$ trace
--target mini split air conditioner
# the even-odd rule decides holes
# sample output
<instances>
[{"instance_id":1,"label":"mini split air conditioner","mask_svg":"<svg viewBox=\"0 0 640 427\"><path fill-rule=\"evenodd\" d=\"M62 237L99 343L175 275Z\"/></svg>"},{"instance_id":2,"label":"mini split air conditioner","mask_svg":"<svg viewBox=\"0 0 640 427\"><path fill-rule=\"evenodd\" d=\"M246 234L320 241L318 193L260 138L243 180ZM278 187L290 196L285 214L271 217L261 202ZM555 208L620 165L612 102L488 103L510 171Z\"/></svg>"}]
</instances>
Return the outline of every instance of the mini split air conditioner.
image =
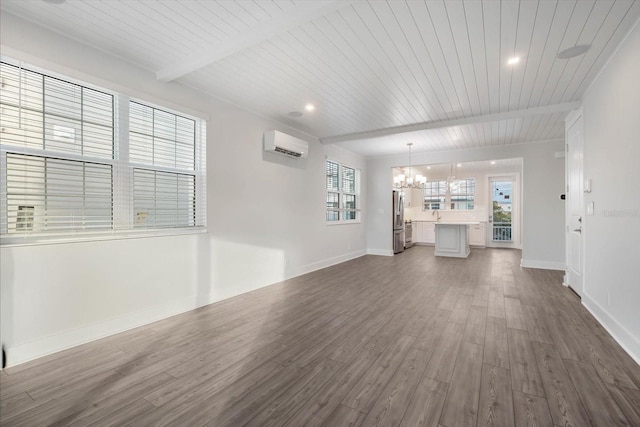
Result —
<instances>
[{"instance_id":1,"label":"mini split air conditioner","mask_svg":"<svg viewBox=\"0 0 640 427\"><path fill-rule=\"evenodd\" d=\"M264 151L271 152L282 154L294 158L306 158L308 153L308 143L305 141L300 139L275 130L273 130L264 132Z\"/></svg>"}]
</instances>

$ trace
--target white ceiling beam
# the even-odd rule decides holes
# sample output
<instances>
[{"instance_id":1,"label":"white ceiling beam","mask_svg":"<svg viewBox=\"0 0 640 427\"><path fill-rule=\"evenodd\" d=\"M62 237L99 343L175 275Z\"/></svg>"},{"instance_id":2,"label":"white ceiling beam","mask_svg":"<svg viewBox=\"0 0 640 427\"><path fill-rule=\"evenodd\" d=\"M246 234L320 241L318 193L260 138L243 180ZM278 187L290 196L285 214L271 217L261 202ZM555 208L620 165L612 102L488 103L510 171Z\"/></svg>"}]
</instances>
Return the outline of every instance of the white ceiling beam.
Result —
<instances>
[{"instance_id":1,"label":"white ceiling beam","mask_svg":"<svg viewBox=\"0 0 640 427\"><path fill-rule=\"evenodd\" d=\"M320 138L320 141L324 144L330 144L348 141L367 139L405 133L433 129L437 129L478 123L491 122L522 117L551 114L570 111L580 108L581 102L568 102L570 103L557 104L539 107L504 112L484 115L466 117L458 119L424 122L411 124L366 131Z\"/></svg>"},{"instance_id":2,"label":"white ceiling beam","mask_svg":"<svg viewBox=\"0 0 640 427\"><path fill-rule=\"evenodd\" d=\"M298 2L296 6L269 20L261 23L242 32L229 39L216 43L202 52L192 55L187 59L173 65L164 68L156 72L156 78L160 81L169 82L227 57L233 54L264 41L278 34L283 33L304 23L362 0L314 0Z\"/></svg>"}]
</instances>

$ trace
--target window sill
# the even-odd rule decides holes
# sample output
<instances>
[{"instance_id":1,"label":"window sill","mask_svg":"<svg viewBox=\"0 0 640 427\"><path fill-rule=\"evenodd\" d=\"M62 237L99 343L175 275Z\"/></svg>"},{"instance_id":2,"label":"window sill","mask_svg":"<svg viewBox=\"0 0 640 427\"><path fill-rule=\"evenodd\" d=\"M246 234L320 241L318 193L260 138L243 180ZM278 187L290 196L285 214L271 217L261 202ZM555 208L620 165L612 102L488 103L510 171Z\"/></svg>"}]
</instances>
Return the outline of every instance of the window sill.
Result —
<instances>
[{"instance_id":1,"label":"window sill","mask_svg":"<svg viewBox=\"0 0 640 427\"><path fill-rule=\"evenodd\" d=\"M78 243L115 240L178 236L182 235L207 234L207 227L197 227L195 228L178 228L174 229L142 230L110 231L101 233L73 234L64 234L45 236L26 236L6 235L0 237L0 247L13 247Z\"/></svg>"},{"instance_id":2,"label":"window sill","mask_svg":"<svg viewBox=\"0 0 640 427\"><path fill-rule=\"evenodd\" d=\"M332 222L327 221L326 224L328 226L349 225L352 224L361 224L361 220L356 220L352 221L330 221Z\"/></svg>"}]
</instances>

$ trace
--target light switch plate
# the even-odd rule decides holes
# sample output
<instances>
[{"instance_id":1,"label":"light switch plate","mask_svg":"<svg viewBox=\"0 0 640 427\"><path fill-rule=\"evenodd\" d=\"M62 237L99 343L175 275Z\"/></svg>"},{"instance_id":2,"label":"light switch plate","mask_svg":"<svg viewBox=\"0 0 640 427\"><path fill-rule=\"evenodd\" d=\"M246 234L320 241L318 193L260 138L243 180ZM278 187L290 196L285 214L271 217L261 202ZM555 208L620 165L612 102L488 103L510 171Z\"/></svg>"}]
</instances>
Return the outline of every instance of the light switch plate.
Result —
<instances>
[{"instance_id":1,"label":"light switch plate","mask_svg":"<svg viewBox=\"0 0 640 427\"><path fill-rule=\"evenodd\" d=\"M587 215L594 215L594 210L595 206L594 201L592 201L587 204Z\"/></svg>"},{"instance_id":2,"label":"light switch plate","mask_svg":"<svg viewBox=\"0 0 640 427\"><path fill-rule=\"evenodd\" d=\"M584 192L587 193L591 193L592 183L591 179L586 179L584 185Z\"/></svg>"}]
</instances>

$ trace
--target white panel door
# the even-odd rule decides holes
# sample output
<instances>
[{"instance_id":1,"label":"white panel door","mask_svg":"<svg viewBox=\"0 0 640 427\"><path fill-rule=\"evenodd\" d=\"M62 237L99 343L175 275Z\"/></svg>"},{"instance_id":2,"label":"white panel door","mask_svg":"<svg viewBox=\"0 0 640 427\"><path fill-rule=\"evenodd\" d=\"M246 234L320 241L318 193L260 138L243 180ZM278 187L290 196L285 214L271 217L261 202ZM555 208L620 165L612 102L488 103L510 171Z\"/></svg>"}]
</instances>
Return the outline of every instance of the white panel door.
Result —
<instances>
[{"instance_id":1,"label":"white panel door","mask_svg":"<svg viewBox=\"0 0 640 427\"><path fill-rule=\"evenodd\" d=\"M583 184L583 124L581 116L570 125L567 134L567 143L568 147L566 172L567 176L567 191L566 195L567 207L567 214L566 218L567 226L567 283L578 295L582 295L583 289L583 210L584 203Z\"/></svg>"}]
</instances>

